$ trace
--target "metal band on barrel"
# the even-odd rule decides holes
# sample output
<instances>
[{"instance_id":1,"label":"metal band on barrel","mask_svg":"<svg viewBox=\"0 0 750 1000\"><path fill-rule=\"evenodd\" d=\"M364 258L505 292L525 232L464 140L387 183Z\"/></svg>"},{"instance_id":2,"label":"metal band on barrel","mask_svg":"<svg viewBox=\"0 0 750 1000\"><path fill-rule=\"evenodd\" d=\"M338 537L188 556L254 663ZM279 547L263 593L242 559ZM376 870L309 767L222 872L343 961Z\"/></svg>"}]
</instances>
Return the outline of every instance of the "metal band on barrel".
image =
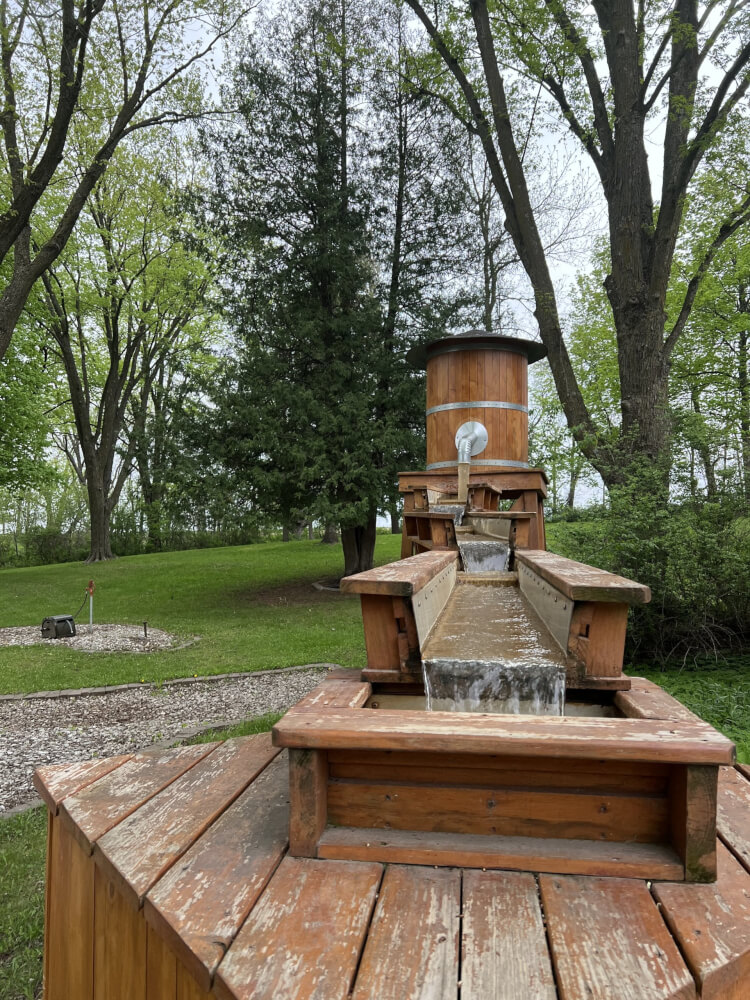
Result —
<instances>
[{"instance_id":1,"label":"metal band on barrel","mask_svg":"<svg viewBox=\"0 0 750 1000\"><path fill-rule=\"evenodd\" d=\"M483 459L478 456L473 460L472 465L477 466L484 466L525 469L530 468L529 463L509 460L501 460ZM431 463L426 465L426 471L430 471L438 469L453 467L457 467L457 460Z\"/></svg>"},{"instance_id":2,"label":"metal band on barrel","mask_svg":"<svg viewBox=\"0 0 750 1000\"><path fill-rule=\"evenodd\" d=\"M520 404L500 401L471 401L467 402L456 402L443 404L426 409L426 415L446 411L477 408L490 408L512 410L528 413L528 407Z\"/></svg>"}]
</instances>

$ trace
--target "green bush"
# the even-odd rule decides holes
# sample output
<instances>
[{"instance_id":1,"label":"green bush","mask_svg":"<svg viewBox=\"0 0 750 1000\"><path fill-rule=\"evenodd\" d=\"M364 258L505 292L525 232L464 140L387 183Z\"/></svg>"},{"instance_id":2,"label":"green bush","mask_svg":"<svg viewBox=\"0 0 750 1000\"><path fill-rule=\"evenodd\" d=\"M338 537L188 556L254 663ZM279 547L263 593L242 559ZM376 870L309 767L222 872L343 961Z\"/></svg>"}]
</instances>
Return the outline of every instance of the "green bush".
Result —
<instances>
[{"instance_id":1,"label":"green bush","mask_svg":"<svg viewBox=\"0 0 750 1000\"><path fill-rule=\"evenodd\" d=\"M657 476L650 470L642 470L624 485L610 492L610 505L585 522L570 523L554 533L554 547L562 554L606 569L648 585L652 592L651 604L635 608L630 615L628 656L667 662L750 642L750 533L744 507L737 498L725 497L713 503L693 501L680 503L665 501Z\"/></svg>"}]
</instances>

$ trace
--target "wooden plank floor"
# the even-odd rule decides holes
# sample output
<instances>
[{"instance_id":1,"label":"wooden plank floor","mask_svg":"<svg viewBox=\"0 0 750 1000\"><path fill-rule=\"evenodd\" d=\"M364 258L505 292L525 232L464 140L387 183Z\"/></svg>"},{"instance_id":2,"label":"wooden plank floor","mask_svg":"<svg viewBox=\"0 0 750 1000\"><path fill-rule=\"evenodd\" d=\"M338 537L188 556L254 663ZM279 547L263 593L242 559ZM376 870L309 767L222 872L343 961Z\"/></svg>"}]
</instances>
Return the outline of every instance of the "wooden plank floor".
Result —
<instances>
[{"instance_id":1,"label":"wooden plank floor","mask_svg":"<svg viewBox=\"0 0 750 1000\"><path fill-rule=\"evenodd\" d=\"M719 880L713 885L694 885L636 880L298 858L286 856L288 785L286 751L278 755L267 733L204 748L188 748L153 757L153 775L144 770L141 757L45 770L36 777L51 813L46 962L46 1000L196 1000L210 996L226 1000L347 1000L557 1000L746 1000L750 995L750 779L741 769L723 768L719 794Z\"/></svg>"}]
</instances>

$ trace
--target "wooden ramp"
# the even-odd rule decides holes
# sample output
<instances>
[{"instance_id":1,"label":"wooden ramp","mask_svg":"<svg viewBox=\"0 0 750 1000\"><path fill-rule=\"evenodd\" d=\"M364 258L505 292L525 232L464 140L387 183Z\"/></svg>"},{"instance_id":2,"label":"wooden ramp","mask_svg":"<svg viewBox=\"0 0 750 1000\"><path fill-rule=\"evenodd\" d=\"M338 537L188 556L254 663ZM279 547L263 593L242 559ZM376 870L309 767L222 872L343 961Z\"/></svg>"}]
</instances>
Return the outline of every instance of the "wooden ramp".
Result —
<instances>
[{"instance_id":1,"label":"wooden ramp","mask_svg":"<svg viewBox=\"0 0 750 1000\"><path fill-rule=\"evenodd\" d=\"M742 768L722 767L720 780L718 882L704 886L640 880L289 857L287 844L289 787L286 755L265 734L227 742L40 769L35 781L49 808L45 976L47 1000L195 1000L208 996L229 1000L444 1000L746 1000L750 995L750 784Z\"/></svg>"}]
</instances>

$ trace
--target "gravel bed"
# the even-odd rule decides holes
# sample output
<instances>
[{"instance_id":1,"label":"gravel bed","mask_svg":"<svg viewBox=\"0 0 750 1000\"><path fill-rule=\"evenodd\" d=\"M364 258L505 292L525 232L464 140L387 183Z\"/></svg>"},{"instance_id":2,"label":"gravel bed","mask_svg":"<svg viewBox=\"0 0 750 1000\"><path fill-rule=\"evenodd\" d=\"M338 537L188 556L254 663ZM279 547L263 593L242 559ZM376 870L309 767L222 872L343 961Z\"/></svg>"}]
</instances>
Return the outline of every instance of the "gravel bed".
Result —
<instances>
[{"instance_id":1,"label":"gravel bed","mask_svg":"<svg viewBox=\"0 0 750 1000\"><path fill-rule=\"evenodd\" d=\"M28 626L0 628L0 646L21 645L19 646L42 645L58 647L65 646L84 652L122 652L145 653L174 648L179 641L177 637L163 630L148 626L145 633L143 626L112 624L76 624L76 636L46 639L41 636L41 626Z\"/></svg>"},{"instance_id":2,"label":"gravel bed","mask_svg":"<svg viewBox=\"0 0 750 1000\"><path fill-rule=\"evenodd\" d=\"M232 680L159 687L151 686L106 694L0 703L0 814L38 798L31 782L34 769L40 766L133 752L159 742L177 742L198 727L211 723L222 724L288 708L321 682L324 672L320 668L279 673L250 674Z\"/></svg>"}]
</instances>

